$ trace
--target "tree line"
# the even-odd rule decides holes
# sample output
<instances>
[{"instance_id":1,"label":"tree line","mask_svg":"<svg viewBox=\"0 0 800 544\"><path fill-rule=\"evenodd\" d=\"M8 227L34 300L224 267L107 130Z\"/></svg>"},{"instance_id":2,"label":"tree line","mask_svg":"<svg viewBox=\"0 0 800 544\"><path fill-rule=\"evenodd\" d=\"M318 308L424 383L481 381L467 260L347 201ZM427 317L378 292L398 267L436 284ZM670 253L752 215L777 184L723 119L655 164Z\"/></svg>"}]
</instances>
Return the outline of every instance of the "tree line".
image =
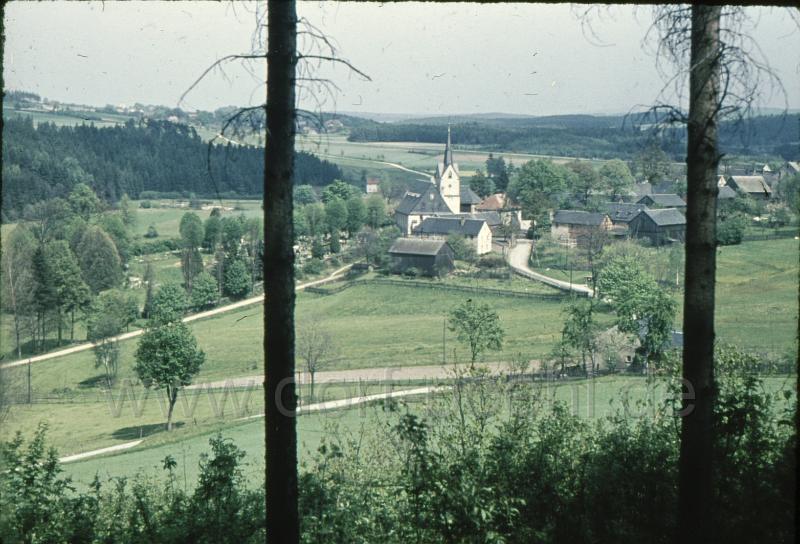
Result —
<instances>
[{"instance_id":1,"label":"tree line","mask_svg":"<svg viewBox=\"0 0 800 544\"><path fill-rule=\"evenodd\" d=\"M165 283L159 287L153 266L146 262L142 282L146 295L142 308L129 287L127 271L136 246L132 230L138 221L135 207L127 195L123 195L116 209L107 209L88 185L78 183L65 199L54 198L26 207L22 221L15 226L5 241L2 256L2 310L13 317L14 352L19 359L26 353L37 353L76 339L75 323L86 322L86 339L94 343L97 367L102 368L110 386L116 375L118 351L117 343L107 340L128 328L140 318L151 318L160 296L182 315L191 310L206 310L218 304L223 296L235 299L246 297L263 277L263 224L260 218L246 219L244 215L223 217L218 208L203 222L195 212L186 212L180 220L180 238L176 240L183 279L182 284Z\"/></svg>"},{"instance_id":2,"label":"tree line","mask_svg":"<svg viewBox=\"0 0 800 544\"><path fill-rule=\"evenodd\" d=\"M553 119L518 119L458 122L452 126L452 140L454 144L528 153L563 156L631 159L654 141L674 160L682 160L685 153L686 135L685 129L669 129L659 133L644 127L648 119L641 115L632 115L629 119L622 116L610 117L576 116L577 121L563 116ZM800 114L756 116L743 122L722 122L720 132L720 148L727 154L763 156L777 156L787 160L795 160L798 141L796 128L800 120ZM446 140L447 132L445 121L440 119L435 123L376 123L351 127L348 140L358 142L402 141L439 144Z\"/></svg>"},{"instance_id":3,"label":"tree line","mask_svg":"<svg viewBox=\"0 0 800 544\"><path fill-rule=\"evenodd\" d=\"M114 204L126 193L135 199L144 191L194 193L198 195L217 196L223 193L241 195L261 195L264 166L263 148L228 144L209 145L202 141L194 129L185 125L153 120L128 121L124 126L98 128L94 125L60 126L44 122L35 127L30 116L15 116L5 121L2 149L3 210L8 220L14 220L27 205L56 197L65 198L79 182L90 186L102 200ZM299 152L295 155L297 184L325 185L343 176L337 166L307 153Z\"/></svg>"}]
</instances>

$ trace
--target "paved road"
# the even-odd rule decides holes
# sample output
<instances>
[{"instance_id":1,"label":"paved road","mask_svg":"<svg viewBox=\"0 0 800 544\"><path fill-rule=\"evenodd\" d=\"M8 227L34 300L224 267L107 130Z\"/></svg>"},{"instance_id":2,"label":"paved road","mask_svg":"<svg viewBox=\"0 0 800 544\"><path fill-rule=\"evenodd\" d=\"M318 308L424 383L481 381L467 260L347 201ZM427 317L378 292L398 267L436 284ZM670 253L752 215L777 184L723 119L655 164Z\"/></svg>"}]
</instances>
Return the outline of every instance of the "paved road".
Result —
<instances>
[{"instance_id":1,"label":"paved road","mask_svg":"<svg viewBox=\"0 0 800 544\"><path fill-rule=\"evenodd\" d=\"M350 382L389 382L397 380L435 380L453 377L454 365L430 365L428 366L416 366L352 369L348 370L322 371L315 373L315 384ZM263 374L189 385L186 389L210 389L233 388L254 386L263 384L264 378ZM508 367L506 363L493 362L480 365L487 367L492 374L497 374ZM296 372L295 379L297 384L305 384L310 383L310 375L305 372ZM469 365L459 365L460 370L466 369Z\"/></svg>"},{"instance_id":2,"label":"paved road","mask_svg":"<svg viewBox=\"0 0 800 544\"><path fill-rule=\"evenodd\" d=\"M507 256L508 262L511 267L517 274L533 279L562 290L575 292L585 296L593 297L593 292L591 288L583 285L577 285L573 283L566 282L549 277L531 270L528 264L533 242L529 240L519 240L515 246L509 250Z\"/></svg>"},{"instance_id":3,"label":"paved road","mask_svg":"<svg viewBox=\"0 0 800 544\"><path fill-rule=\"evenodd\" d=\"M25 359L17 360L0 365L1 368L9 368L47 360L91 349L94 345L90 342L89 342ZM203 312L193 314L184 318L184 322L189 322L210 317L244 307L263 302L264 298L263 294ZM296 291L335 280L353 265L346 265L336 270L330 275L321 279L297 285ZM138 329L133 331L116 336L112 340L123 341L143 335L144 329Z\"/></svg>"}]
</instances>

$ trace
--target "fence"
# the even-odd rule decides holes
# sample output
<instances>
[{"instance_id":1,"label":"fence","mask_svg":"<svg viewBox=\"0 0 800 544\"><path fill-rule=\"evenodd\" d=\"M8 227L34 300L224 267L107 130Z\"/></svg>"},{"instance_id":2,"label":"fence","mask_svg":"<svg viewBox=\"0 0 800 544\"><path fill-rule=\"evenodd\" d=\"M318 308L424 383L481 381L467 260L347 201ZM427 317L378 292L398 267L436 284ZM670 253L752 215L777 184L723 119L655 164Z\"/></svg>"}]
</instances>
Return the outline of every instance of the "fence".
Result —
<instances>
[{"instance_id":1,"label":"fence","mask_svg":"<svg viewBox=\"0 0 800 544\"><path fill-rule=\"evenodd\" d=\"M349 281L334 287L308 287L306 291L322 295L333 295L355 286L364 285L387 285L403 287L411 287L433 289L482 295L490 295L532 299L537 300L545 300L560 301L567 295L558 293L546 294L489 288L465 286L433 282L410 280L401 280L374 278L370 279Z\"/></svg>"}]
</instances>

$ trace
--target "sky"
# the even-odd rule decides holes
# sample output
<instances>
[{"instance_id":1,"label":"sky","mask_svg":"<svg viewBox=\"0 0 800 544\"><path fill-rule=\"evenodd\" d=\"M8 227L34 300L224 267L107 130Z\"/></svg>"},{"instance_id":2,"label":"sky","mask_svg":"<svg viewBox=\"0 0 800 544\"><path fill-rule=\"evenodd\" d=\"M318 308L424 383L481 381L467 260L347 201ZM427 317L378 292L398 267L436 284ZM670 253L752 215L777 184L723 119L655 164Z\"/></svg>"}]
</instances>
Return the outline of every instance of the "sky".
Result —
<instances>
[{"instance_id":1,"label":"sky","mask_svg":"<svg viewBox=\"0 0 800 544\"><path fill-rule=\"evenodd\" d=\"M498 112L531 115L623 113L652 104L665 84L665 75L656 70L652 44L643 42L652 17L648 7L617 6L599 11L592 18L593 33L583 28L575 13L582 9L565 4L526 4L298 2L298 14L331 40L338 56L370 77L367 81L343 64L306 64L314 77L331 80L332 85L301 93L301 107L329 111L437 115ZM226 55L252 51L258 16L264 5L245 2L16 2L6 3L4 18L6 37L3 66L6 89L28 90L54 100L100 106L141 103L210 110L227 105L256 105L264 100L263 62L233 62L211 72L180 102L182 95L212 62ZM754 16L751 32L786 89L789 108L800 108L800 32L785 10L774 8L748 8ZM782 95L767 97L761 106L784 107ZM320 52L305 34L300 44L304 53Z\"/></svg>"}]
</instances>

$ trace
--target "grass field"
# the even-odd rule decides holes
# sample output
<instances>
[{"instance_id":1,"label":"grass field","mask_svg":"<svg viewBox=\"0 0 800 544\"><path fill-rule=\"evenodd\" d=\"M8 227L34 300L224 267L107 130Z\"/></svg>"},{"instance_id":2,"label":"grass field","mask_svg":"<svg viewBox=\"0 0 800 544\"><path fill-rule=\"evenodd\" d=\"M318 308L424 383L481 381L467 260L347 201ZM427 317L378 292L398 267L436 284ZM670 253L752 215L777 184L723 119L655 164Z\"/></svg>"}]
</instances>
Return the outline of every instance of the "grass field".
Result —
<instances>
[{"instance_id":1,"label":"grass field","mask_svg":"<svg viewBox=\"0 0 800 544\"><path fill-rule=\"evenodd\" d=\"M109 477L131 477L138 473L163 479L162 460L171 454L179 464L176 473L180 483L190 488L197 479L199 454L211 451L207 440L217 431L247 452L243 469L250 486L258 486L263 482L264 420L258 419L208 431L181 440L177 431L172 437L181 441L154 443L124 453L77 462L64 465L66 475L71 475L80 486L88 485L97 473L103 480ZM647 417L653 414L653 408L636 404L648 398L658 403L666 398L666 384L662 382L649 387L644 378L629 376L610 376L602 378L544 385L543 393L546 399L562 401L578 416L596 420L621 411L623 397L630 402L629 410L621 412L629 417ZM359 436L378 438L378 429L383 428L393 419L382 410L383 402L377 402L370 406L300 416L297 421L298 447L301 463L310 459L324 437L334 441ZM794 377L765 379L765 388L769 391L793 391ZM437 417L429 411L425 395L408 399L406 403L411 411L429 417ZM501 408L501 414L505 412L505 405Z\"/></svg>"},{"instance_id":2,"label":"grass field","mask_svg":"<svg viewBox=\"0 0 800 544\"><path fill-rule=\"evenodd\" d=\"M188 212L196 213L204 222L210 215L212 209L202 210L193 210L188 208L168 207L154 207L147 209L139 207L142 201L132 201L137 209L137 222L135 234L140 236L146 233L151 224L155 227L160 237L178 237L180 221L183 215ZM223 212L223 216L236 216L243 213L246 217L262 217L261 200L231 200L213 201L209 199L200 199L210 201L212 206L221 206L236 208L232 210ZM154 206L158 206L162 202L174 203L175 201L160 199L150 201Z\"/></svg>"}]
</instances>

